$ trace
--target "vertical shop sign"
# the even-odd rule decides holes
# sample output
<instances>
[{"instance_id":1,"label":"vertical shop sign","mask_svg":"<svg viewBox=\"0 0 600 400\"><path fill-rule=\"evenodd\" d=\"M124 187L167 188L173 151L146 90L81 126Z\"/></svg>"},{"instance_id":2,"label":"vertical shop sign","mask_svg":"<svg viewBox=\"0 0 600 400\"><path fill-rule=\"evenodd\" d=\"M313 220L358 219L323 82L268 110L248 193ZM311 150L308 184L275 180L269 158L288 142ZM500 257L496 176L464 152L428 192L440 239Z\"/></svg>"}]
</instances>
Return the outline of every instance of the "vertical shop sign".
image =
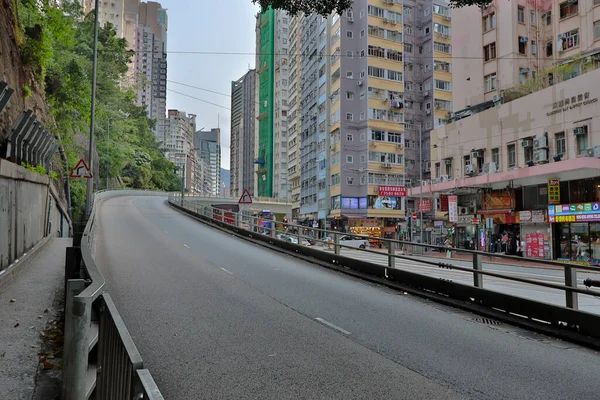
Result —
<instances>
[{"instance_id":1,"label":"vertical shop sign","mask_svg":"<svg viewBox=\"0 0 600 400\"><path fill-rule=\"evenodd\" d=\"M560 204L560 179L556 178L550 178L552 179L548 179L548 204Z\"/></svg>"},{"instance_id":2,"label":"vertical shop sign","mask_svg":"<svg viewBox=\"0 0 600 400\"><path fill-rule=\"evenodd\" d=\"M449 221L452 222L458 222L457 197L458 196L448 196L448 209Z\"/></svg>"}]
</instances>

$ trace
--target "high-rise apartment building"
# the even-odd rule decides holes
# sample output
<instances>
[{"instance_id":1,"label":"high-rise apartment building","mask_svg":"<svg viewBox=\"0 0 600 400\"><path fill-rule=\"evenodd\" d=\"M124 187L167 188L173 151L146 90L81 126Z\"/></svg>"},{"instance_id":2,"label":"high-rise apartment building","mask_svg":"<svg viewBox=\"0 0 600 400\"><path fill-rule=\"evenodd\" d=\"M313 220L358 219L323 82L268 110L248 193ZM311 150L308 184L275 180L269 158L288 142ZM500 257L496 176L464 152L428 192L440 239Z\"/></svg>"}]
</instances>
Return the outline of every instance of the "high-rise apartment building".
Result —
<instances>
[{"instance_id":1,"label":"high-rise apartment building","mask_svg":"<svg viewBox=\"0 0 600 400\"><path fill-rule=\"evenodd\" d=\"M283 11L269 9L257 15L256 39L257 47L256 69L257 73L257 89L259 96L258 127L258 152L256 160L257 168L257 195L282 199L287 199L289 190L287 172L288 153L287 126L288 101L289 53L289 15Z\"/></svg>"},{"instance_id":2,"label":"high-rise apartment building","mask_svg":"<svg viewBox=\"0 0 600 400\"><path fill-rule=\"evenodd\" d=\"M342 220L373 217L393 228L406 213L405 199L402 195L404 185L418 185L429 177L429 132L443 121L444 114L438 110L443 101L451 101L451 86L450 67L445 71L443 65L449 64L451 31L447 4L439 2L356 0L352 9L343 15L330 18L331 81L330 86L330 154L331 214ZM416 209L417 205L411 201L407 208Z\"/></svg>"},{"instance_id":3,"label":"high-rise apartment building","mask_svg":"<svg viewBox=\"0 0 600 400\"><path fill-rule=\"evenodd\" d=\"M154 131L155 136L159 142L165 142L166 89L167 69L167 30L168 26L167 11L159 3L153 2L139 3L138 20L136 38L134 62L136 69L136 81L135 85L138 105L147 107L148 117L156 120Z\"/></svg>"},{"instance_id":4,"label":"high-rise apartment building","mask_svg":"<svg viewBox=\"0 0 600 400\"><path fill-rule=\"evenodd\" d=\"M220 133L220 128L214 128L209 131L197 131L194 136L194 146L197 152L202 167L206 169L205 173L206 177L203 187L203 193L218 196L221 192L221 156Z\"/></svg>"},{"instance_id":5,"label":"high-rise apartment building","mask_svg":"<svg viewBox=\"0 0 600 400\"><path fill-rule=\"evenodd\" d=\"M288 88L288 174L290 189L291 218L295 220L298 218L300 212L301 176L301 170L302 166L301 159L300 141L301 135L301 89L302 59L301 52L303 15L299 14L291 17L289 31L289 55L290 53Z\"/></svg>"},{"instance_id":6,"label":"high-rise apartment building","mask_svg":"<svg viewBox=\"0 0 600 400\"><path fill-rule=\"evenodd\" d=\"M453 11L453 50L455 71L454 76L456 84L453 89L454 110L458 111L493 99L495 95L500 95L503 91L525 83L536 77L544 75L545 85L551 85L560 81L562 77L542 73L553 65L562 63L576 56L584 57L596 55L600 49L600 11L597 7L599 1L566 1L552 0L532 2L525 1L494 0L490 6L483 10L476 7L467 7ZM571 77L583 73L578 66L568 73Z\"/></svg>"},{"instance_id":7,"label":"high-rise apartment building","mask_svg":"<svg viewBox=\"0 0 600 400\"><path fill-rule=\"evenodd\" d=\"M187 114L183 111L173 110L169 110L165 123L166 140L164 147L166 151L165 155L169 161L173 162L178 168L184 179L184 184L187 192L193 194L201 193L201 179L202 167L194 150L194 133L196 129L196 115L191 114Z\"/></svg>"},{"instance_id":8,"label":"high-rise apartment building","mask_svg":"<svg viewBox=\"0 0 600 400\"><path fill-rule=\"evenodd\" d=\"M100 25L103 26L107 23L112 24L117 33L117 37L122 38L124 37L123 32L124 26L125 4L125 0L115 0L105 1L101 0L99 3L99 12L98 17ZM81 3L86 14L93 10L95 6L95 0L81 0Z\"/></svg>"},{"instance_id":9,"label":"high-rise apartment building","mask_svg":"<svg viewBox=\"0 0 600 400\"><path fill-rule=\"evenodd\" d=\"M244 190L248 190L253 195L255 178L254 167L255 154L254 150L256 117L255 113L256 109L255 89L256 83L256 72L253 68L237 81L232 82L231 95L231 135L230 172L231 176L230 191L231 196L236 197L241 196Z\"/></svg>"}]
</instances>

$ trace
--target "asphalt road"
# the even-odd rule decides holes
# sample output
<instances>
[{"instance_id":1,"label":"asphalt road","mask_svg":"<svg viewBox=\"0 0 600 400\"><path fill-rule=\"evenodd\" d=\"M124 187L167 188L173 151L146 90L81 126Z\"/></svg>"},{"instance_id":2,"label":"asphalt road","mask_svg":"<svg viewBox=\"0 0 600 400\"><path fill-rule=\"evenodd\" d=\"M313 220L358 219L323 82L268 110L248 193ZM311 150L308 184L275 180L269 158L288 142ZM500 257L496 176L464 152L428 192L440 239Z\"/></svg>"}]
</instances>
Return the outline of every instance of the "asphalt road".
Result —
<instances>
[{"instance_id":1,"label":"asphalt road","mask_svg":"<svg viewBox=\"0 0 600 400\"><path fill-rule=\"evenodd\" d=\"M167 399L567 399L596 399L600 390L600 356L595 352L509 326L480 323L472 315L358 280L263 248L208 227L169 208L161 198L125 198L107 199L99 208L98 262L108 281L108 287L149 369Z\"/></svg>"}]
</instances>

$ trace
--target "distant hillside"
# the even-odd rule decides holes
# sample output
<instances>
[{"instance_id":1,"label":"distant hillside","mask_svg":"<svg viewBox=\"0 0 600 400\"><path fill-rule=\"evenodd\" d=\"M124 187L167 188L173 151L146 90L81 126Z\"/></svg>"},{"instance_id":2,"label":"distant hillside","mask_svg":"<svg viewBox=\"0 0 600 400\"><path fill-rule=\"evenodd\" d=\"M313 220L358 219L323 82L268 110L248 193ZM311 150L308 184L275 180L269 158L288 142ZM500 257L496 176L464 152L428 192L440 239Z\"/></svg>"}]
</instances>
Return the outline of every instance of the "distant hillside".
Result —
<instances>
[{"instance_id":1,"label":"distant hillside","mask_svg":"<svg viewBox=\"0 0 600 400\"><path fill-rule=\"evenodd\" d=\"M230 170L225 169L221 168L221 179L223 184L229 186L230 184Z\"/></svg>"}]
</instances>

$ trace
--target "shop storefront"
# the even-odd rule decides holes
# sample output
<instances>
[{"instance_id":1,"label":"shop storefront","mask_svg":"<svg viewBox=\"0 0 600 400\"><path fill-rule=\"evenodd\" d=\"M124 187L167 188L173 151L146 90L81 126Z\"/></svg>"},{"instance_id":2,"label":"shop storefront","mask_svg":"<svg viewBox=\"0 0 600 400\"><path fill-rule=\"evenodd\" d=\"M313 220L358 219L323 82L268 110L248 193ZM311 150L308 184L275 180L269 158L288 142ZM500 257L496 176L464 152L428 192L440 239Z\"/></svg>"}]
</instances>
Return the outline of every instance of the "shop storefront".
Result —
<instances>
[{"instance_id":1,"label":"shop storefront","mask_svg":"<svg viewBox=\"0 0 600 400\"><path fill-rule=\"evenodd\" d=\"M516 204L516 198L520 195L510 190L486 192L482 197L482 209L477 211L478 216L484 221L491 221L487 224L493 226L492 232L487 232L487 236L491 236L494 252L498 252L511 255L517 255L517 242L520 238L520 225L517 221L517 216L515 212ZM489 243L485 246L490 249Z\"/></svg>"},{"instance_id":2,"label":"shop storefront","mask_svg":"<svg viewBox=\"0 0 600 400\"><path fill-rule=\"evenodd\" d=\"M462 249L475 250L475 246L477 245L477 225L472 222L475 220L475 215L459 215L456 223L455 224L455 247Z\"/></svg>"},{"instance_id":3,"label":"shop storefront","mask_svg":"<svg viewBox=\"0 0 600 400\"><path fill-rule=\"evenodd\" d=\"M350 233L358 235L365 235L379 238L383 237L384 228L382 219L374 218L364 218L360 219L350 219L348 220L350 231Z\"/></svg>"},{"instance_id":4,"label":"shop storefront","mask_svg":"<svg viewBox=\"0 0 600 400\"><path fill-rule=\"evenodd\" d=\"M551 225L548 223L545 210L526 210L517 213L517 220L520 225L520 240L526 243L523 256L529 258L548 259L552 259L552 234Z\"/></svg>"},{"instance_id":5,"label":"shop storefront","mask_svg":"<svg viewBox=\"0 0 600 400\"><path fill-rule=\"evenodd\" d=\"M566 261L577 262L596 266L600 265L600 202L569 204L552 205L548 206L548 220L552 224L554 251L554 259L561 261Z\"/></svg>"}]
</instances>

